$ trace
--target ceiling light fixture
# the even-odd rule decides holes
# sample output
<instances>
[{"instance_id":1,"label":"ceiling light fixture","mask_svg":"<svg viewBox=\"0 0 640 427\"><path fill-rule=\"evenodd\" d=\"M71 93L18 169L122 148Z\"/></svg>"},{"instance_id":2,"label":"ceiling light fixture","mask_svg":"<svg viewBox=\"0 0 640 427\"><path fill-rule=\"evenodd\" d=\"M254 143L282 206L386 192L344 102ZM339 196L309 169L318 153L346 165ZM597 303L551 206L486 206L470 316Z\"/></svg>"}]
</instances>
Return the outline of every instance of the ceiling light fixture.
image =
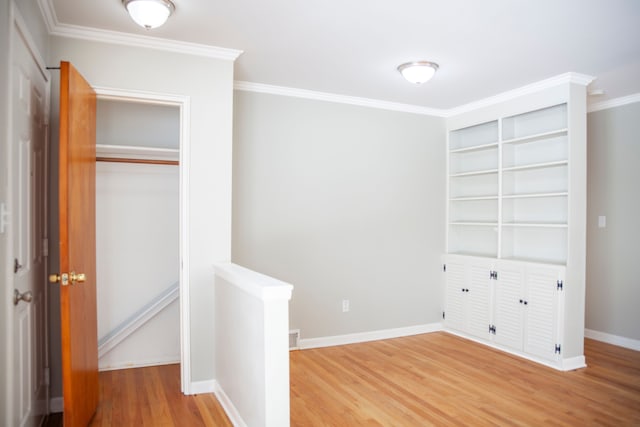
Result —
<instances>
[{"instance_id":1,"label":"ceiling light fixture","mask_svg":"<svg viewBox=\"0 0 640 427\"><path fill-rule=\"evenodd\" d=\"M402 64L397 67L398 70L406 80L413 84L420 85L426 82L432 78L439 67L436 63L425 61L416 61Z\"/></svg>"},{"instance_id":2,"label":"ceiling light fixture","mask_svg":"<svg viewBox=\"0 0 640 427\"><path fill-rule=\"evenodd\" d=\"M156 28L164 24L175 9L175 5L169 0L121 0L127 10L133 21L144 28L149 29Z\"/></svg>"}]
</instances>

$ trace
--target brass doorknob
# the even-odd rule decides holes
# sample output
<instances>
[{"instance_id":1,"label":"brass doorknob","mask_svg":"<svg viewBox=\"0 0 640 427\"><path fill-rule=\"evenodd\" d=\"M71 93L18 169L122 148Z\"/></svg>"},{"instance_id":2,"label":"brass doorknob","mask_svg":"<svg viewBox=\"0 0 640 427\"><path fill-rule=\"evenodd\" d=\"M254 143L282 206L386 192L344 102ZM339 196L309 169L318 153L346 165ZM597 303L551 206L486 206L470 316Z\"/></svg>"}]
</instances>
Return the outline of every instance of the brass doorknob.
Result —
<instances>
[{"instance_id":1,"label":"brass doorknob","mask_svg":"<svg viewBox=\"0 0 640 427\"><path fill-rule=\"evenodd\" d=\"M73 283L77 282L82 283L86 281L86 275L83 273L79 273L71 272L69 275L72 283Z\"/></svg>"},{"instance_id":2,"label":"brass doorknob","mask_svg":"<svg viewBox=\"0 0 640 427\"><path fill-rule=\"evenodd\" d=\"M57 283L59 282L62 286L66 286L70 284L75 284L76 282L81 283L86 282L86 275L83 273L78 273L72 272L70 273L53 274L49 275L49 282L53 283Z\"/></svg>"}]
</instances>

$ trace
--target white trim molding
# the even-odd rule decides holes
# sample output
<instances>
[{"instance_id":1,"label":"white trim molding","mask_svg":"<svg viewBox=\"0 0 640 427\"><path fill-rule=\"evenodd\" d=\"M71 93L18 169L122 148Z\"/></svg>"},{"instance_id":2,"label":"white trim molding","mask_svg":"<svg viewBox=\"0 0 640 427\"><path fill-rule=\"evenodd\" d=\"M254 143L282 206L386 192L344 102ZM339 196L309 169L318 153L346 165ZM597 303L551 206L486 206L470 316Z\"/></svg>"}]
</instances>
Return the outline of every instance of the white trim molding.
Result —
<instances>
[{"instance_id":1,"label":"white trim molding","mask_svg":"<svg viewBox=\"0 0 640 427\"><path fill-rule=\"evenodd\" d=\"M191 394L191 344L190 335L191 331L190 308L190 258L189 247L190 241L189 237L190 225L189 219L190 209L189 177L190 173L190 128L191 124L190 105L191 100L189 96L172 94L138 91L101 87L93 87L99 99L124 100L126 101L179 106L180 110L180 151L179 155L180 195L180 275L179 279L180 317L180 339L181 353L180 357L181 373L181 391L185 394ZM47 1L41 0L41 4Z\"/></svg>"},{"instance_id":2,"label":"white trim molding","mask_svg":"<svg viewBox=\"0 0 640 427\"><path fill-rule=\"evenodd\" d=\"M594 103L591 103L588 108L588 113L594 112L617 107L639 102L640 102L640 93L630 95L621 97Z\"/></svg>"},{"instance_id":3,"label":"white trim molding","mask_svg":"<svg viewBox=\"0 0 640 427\"><path fill-rule=\"evenodd\" d=\"M131 158L147 160L179 161L179 149L160 148L136 146L114 145L96 144L96 156L101 157L114 159Z\"/></svg>"},{"instance_id":4,"label":"white trim molding","mask_svg":"<svg viewBox=\"0 0 640 427\"><path fill-rule=\"evenodd\" d=\"M486 98L456 107L448 109L442 109L370 99L302 89L240 81L234 83L234 90L269 94L338 103L395 111L447 118L488 106L500 103L549 88L568 83L580 84L586 86L596 78L587 75L569 72L530 84Z\"/></svg>"},{"instance_id":5,"label":"white trim molding","mask_svg":"<svg viewBox=\"0 0 640 427\"><path fill-rule=\"evenodd\" d=\"M217 393L220 388L219 383L215 380L207 380L203 381L195 381L191 382L189 387L192 392L191 394L200 394L213 393Z\"/></svg>"},{"instance_id":6,"label":"white trim molding","mask_svg":"<svg viewBox=\"0 0 640 427\"><path fill-rule=\"evenodd\" d=\"M269 94L323 101L374 108L393 111L397 111L431 116L444 117L446 113L446 110L437 109L420 106L392 102L373 99L350 96L309 90L241 81L237 81L233 84L235 90Z\"/></svg>"},{"instance_id":7,"label":"white trim molding","mask_svg":"<svg viewBox=\"0 0 640 427\"><path fill-rule=\"evenodd\" d=\"M505 102L526 95L538 92L542 90L558 86L563 84L570 83L580 84L586 86L596 79L594 77L573 72L569 72L536 82L511 90L507 91L476 101L446 110L446 116L450 117L489 106Z\"/></svg>"},{"instance_id":8,"label":"white trim molding","mask_svg":"<svg viewBox=\"0 0 640 427\"><path fill-rule=\"evenodd\" d=\"M215 390L214 392L218 401L220 404L234 427L247 427L247 425L241 416L238 410L228 396L216 381L215 384Z\"/></svg>"},{"instance_id":9,"label":"white trim molding","mask_svg":"<svg viewBox=\"0 0 640 427\"><path fill-rule=\"evenodd\" d=\"M610 344L618 346L637 351L640 351L640 340L624 337L602 332L589 329L585 329L585 337Z\"/></svg>"},{"instance_id":10,"label":"white trim molding","mask_svg":"<svg viewBox=\"0 0 640 427\"><path fill-rule=\"evenodd\" d=\"M124 362L111 365L102 365L99 363L99 372L118 370L156 366L179 364L180 360L174 357L170 356L169 357L150 359L142 361L138 361L134 363L130 362Z\"/></svg>"},{"instance_id":11,"label":"white trim molding","mask_svg":"<svg viewBox=\"0 0 640 427\"><path fill-rule=\"evenodd\" d=\"M63 397L52 397L51 399L50 397L49 408L49 412L52 413L62 413L64 408L63 401Z\"/></svg>"},{"instance_id":12,"label":"white trim molding","mask_svg":"<svg viewBox=\"0 0 640 427\"><path fill-rule=\"evenodd\" d=\"M226 60L235 61L244 51L201 44L185 42L148 36L112 31L59 23L51 0L38 0L39 5L50 35L108 43L153 49Z\"/></svg>"},{"instance_id":13,"label":"white trim molding","mask_svg":"<svg viewBox=\"0 0 640 427\"><path fill-rule=\"evenodd\" d=\"M344 345L402 337L434 332L443 331L442 323L428 324L397 328L342 335L305 339L299 339L299 349L308 349Z\"/></svg>"}]
</instances>

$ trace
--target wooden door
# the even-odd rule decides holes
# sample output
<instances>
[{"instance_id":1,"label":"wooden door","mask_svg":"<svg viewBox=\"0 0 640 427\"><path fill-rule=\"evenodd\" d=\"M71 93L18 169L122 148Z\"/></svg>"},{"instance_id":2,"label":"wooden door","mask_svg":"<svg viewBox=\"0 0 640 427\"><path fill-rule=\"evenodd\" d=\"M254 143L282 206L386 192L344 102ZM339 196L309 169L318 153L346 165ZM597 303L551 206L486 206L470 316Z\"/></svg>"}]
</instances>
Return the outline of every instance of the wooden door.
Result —
<instances>
[{"instance_id":1,"label":"wooden door","mask_svg":"<svg viewBox=\"0 0 640 427\"><path fill-rule=\"evenodd\" d=\"M65 283L65 276L60 279L61 332L64 420L65 427L87 426L95 411L99 400L96 289L95 188L96 93L70 63L62 61L60 72L60 127L59 150L59 191L60 271L69 275ZM80 276L74 278L74 274L85 274L84 282Z\"/></svg>"}]
</instances>

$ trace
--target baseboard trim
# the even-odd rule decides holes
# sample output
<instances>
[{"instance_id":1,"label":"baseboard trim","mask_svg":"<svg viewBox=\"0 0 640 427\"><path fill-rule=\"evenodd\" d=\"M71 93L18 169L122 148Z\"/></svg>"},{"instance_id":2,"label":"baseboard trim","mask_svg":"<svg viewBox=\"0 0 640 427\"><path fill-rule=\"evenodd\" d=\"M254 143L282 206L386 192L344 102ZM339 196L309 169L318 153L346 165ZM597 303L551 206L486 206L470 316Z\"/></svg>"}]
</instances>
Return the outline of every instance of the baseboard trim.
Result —
<instances>
[{"instance_id":1,"label":"baseboard trim","mask_svg":"<svg viewBox=\"0 0 640 427\"><path fill-rule=\"evenodd\" d=\"M63 397L55 397L50 399L49 407L50 413L62 413L63 411Z\"/></svg>"},{"instance_id":2,"label":"baseboard trim","mask_svg":"<svg viewBox=\"0 0 640 427\"><path fill-rule=\"evenodd\" d=\"M569 371L587 367L584 355L566 359L558 359L556 362L532 355L503 346L495 344L492 342L483 340L479 338L454 330L444 328L445 332L459 337L494 349L498 351L516 356L522 359L530 361L560 371Z\"/></svg>"},{"instance_id":3,"label":"baseboard trim","mask_svg":"<svg viewBox=\"0 0 640 427\"><path fill-rule=\"evenodd\" d=\"M217 381L215 381L216 385L216 392L215 390L216 397L234 427L247 427L247 425L241 416L239 412L228 396L224 391Z\"/></svg>"},{"instance_id":4,"label":"baseboard trim","mask_svg":"<svg viewBox=\"0 0 640 427\"><path fill-rule=\"evenodd\" d=\"M585 356L577 356L572 358L562 359L561 364L561 371L570 371L587 367L586 362Z\"/></svg>"},{"instance_id":5,"label":"baseboard trim","mask_svg":"<svg viewBox=\"0 0 640 427\"><path fill-rule=\"evenodd\" d=\"M588 338L603 342L637 351L640 351L640 340L633 339L602 332L589 329L585 329L584 335Z\"/></svg>"},{"instance_id":6,"label":"baseboard trim","mask_svg":"<svg viewBox=\"0 0 640 427\"><path fill-rule=\"evenodd\" d=\"M417 325L413 326L398 328L373 331L358 333L324 337L305 339L299 339L299 349L306 349L344 345L372 341L388 339L421 334L435 332L443 330L442 323L433 323L431 324Z\"/></svg>"},{"instance_id":7,"label":"baseboard trim","mask_svg":"<svg viewBox=\"0 0 640 427\"><path fill-rule=\"evenodd\" d=\"M213 393L217 393L219 386L216 380L206 380L204 381L194 381L189 384L189 389L187 394L191 395L200 394Z\"/></svg>"},{"instance_id":8,"label":"baseboard trim","mask_svg":"<svg viewBox=\"0 0 640 427\"><path fill-rule=\"evenodd\" d=\"M102 366L101 367L99 363L99 372L106 371L119 370L123 369L140 368L173 364L180 364L180 355L167 358L156 359L146 360L148 361L129 362L117 363L112 365Z\"/></svg>"}]
</instances>

